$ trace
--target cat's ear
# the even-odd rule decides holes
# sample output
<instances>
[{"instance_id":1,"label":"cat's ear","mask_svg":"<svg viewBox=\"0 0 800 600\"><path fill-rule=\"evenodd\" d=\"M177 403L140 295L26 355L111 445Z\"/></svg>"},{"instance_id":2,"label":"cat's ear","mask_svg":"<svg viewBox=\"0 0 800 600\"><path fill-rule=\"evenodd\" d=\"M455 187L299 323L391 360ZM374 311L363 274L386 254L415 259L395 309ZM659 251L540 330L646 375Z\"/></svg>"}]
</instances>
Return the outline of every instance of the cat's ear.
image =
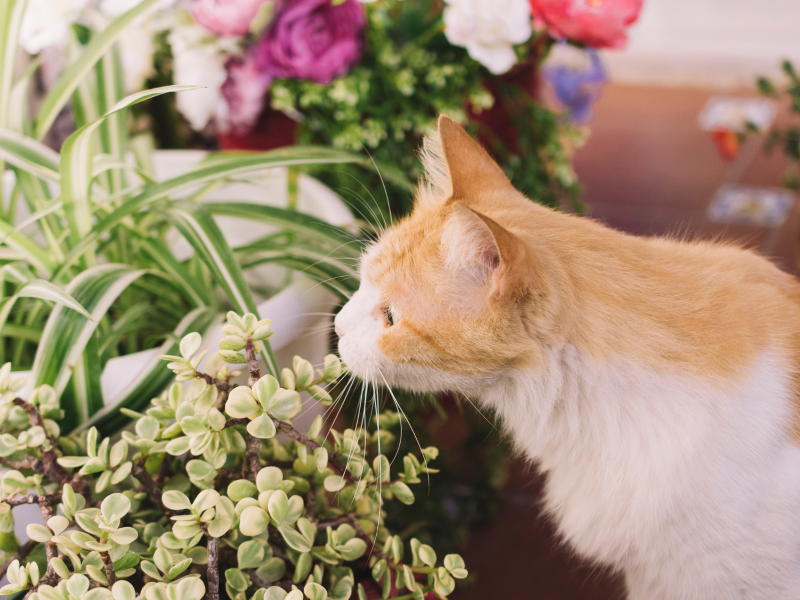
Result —
<instances>
[{"instance_id":1,"label":"cat's ear","mask_svg":"<svg viewBox=\"0 0 800 600\"><path fill-rule=\"evenodd\" d=\"M438 130L443 158L449 174L452 199L465 199L501 189L514 189L503 171L478 142L471 138L461 126L447 116L441 115L438 122Z\"/></svg>"},{"instance_id":2,"label":"cat's ear","mask_svg":"<svg viewBox=\"0 0 800 600\"><path fill-rule=\"evenodd\" d=\"M445 223L441 240L446 267L451 274L451 279L458 283L462 293L476 292L485 301L487 290L489 299L500 302L518 297L530 286L534 270L531 260L525 247L521 240L491 219L471 209L459 201L451 204L451 211Z\"/></svg>"}]
</instances>

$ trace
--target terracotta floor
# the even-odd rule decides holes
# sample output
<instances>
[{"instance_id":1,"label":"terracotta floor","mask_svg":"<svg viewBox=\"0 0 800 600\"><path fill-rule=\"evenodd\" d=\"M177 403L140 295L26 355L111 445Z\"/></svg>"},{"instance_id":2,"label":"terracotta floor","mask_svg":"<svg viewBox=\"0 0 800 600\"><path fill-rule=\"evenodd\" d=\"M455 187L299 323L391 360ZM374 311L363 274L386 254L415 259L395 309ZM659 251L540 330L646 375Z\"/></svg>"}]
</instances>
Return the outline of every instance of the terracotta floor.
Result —
<instances>
[{"instance_id":1,"label":"terracotta floor","mask_svg":"<svg viewBox=\"0 0 800 600\"><path fill-rule=\"evenodd\" d=\"M697 127L697 116L711 91L643 88L609 85L597 105L590 141L577 152L575 164L593 217L621 230L640 235L680 234L688 237L737 239L755 248L766 248L774 260L787 270L795 271L799 215L797 209L784 227L773 232L758 227L728 226L708 222L704 213L714 193L726 175L727 164L719 156L709 136ZM619 577L580 561L555 539L554 530L537 508L541 479L516 464L513 484L503 491L499 517L495 523L475 532L463 554L476 578L474 584L451 595L454 600L534 599L539 600L615 600L624 598L624 585ZM737 181L755 185L779 186L784 164L779 154L768 157L758 150L755 158Z\"/></svg>"}]
</instances>

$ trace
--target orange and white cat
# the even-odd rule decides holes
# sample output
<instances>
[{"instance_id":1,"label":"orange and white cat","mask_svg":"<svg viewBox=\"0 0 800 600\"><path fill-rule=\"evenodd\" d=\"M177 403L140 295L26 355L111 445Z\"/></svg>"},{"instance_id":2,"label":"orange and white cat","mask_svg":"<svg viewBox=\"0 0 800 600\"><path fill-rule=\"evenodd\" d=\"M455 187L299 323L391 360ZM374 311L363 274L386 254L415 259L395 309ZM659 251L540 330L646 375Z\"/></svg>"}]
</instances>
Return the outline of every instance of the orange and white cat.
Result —
<instances>
[{"instance_id":1,"label":"orange and white cat","mask_svg":"<svg viewBox=\"0 0 800 600\"><path fill-rule=\"evenodd\" d=\"M550 210L533 203L515 190L491 157L454 122L443 116L439 122L439 140L429 141L422 155L428 173L413 214L386 232L362 257L360 288L335 319L341 356L355 374L370 381L425 392L454 390L497 412L518 449L548 473L544 503L562 535L581 555L623 570L631 600L800 599L800 284L764 259L734 246L632 237L586 219Z\"/></svg>"}]
</instances>

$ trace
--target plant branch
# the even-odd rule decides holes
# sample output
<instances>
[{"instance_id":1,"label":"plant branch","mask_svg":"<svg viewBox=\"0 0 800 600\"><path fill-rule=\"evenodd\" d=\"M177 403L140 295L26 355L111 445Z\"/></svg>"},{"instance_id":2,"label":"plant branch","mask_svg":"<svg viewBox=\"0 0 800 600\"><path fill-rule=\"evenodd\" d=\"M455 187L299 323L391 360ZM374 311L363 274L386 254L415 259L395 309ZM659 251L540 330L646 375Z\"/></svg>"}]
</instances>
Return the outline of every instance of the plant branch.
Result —
<instances>
[{"instance_id":1,"label":"plant branch","mask_svg":"<svg viewBox=\"0 0 800 600\"><path fill-rule=\"evenodd\" d=\"M162 501L162 491L155 483L145 467L146 457L142 457L138 462L133 463L132 474L140 483L142 487L156 507L169 518L174 513L164 505Z\"/></svg>"},{"instance_id":2,"label":"plant branch","mask_svg":"<svg viewBox=\"0 0 800 600\"><path fill-rule=\"evenodd\" d=\"M322 446L311 439L306 435L298 431L290 424L281 420L273 418L273 422L276 428L287 435L291 438L305 445L312 452L317 448ZM348 472L344 464L343 464L329 453L328 464L336 473L342 476L348 481L352 483L357 483L361 480Z\"/></svg>"},{"instance_id":3,"label":"plant branch","mask_svg":"<svg viewBox=\"0 0 800 600\"><path fill-rule=\"evenodd\" d=\"M57 447L56 441L45 426L44 420L38 410L35 406L19 398L14 398L13 404L20 407L28 414L30 423L32 427L38 426L42 428L46 436L49 443L49 448L42 447L42 452L43 458L41 462L42 471L37 471L46 476L52 481L61 485L68 483L72 484L78 493L84 493L89 490L85 482L79 477L72 477L57 461L56 447ZM33 469L38 465L34 464Z\"/></svg>"},{"instance_id":4,"label":"plant branch","mask_svg":"<svg viewBox=\"0 0 800 600\"><path fill-rule=\"evenodd\" d=\"M219 600L219 575L218 566L219 544L219 539L214 537L208 536L207 549L208 558L207 569L208 590L207 597L208 600Z\"/></svg>"},{"instance_id":5,"label":"plant branch","mask_svg":"<svg viewBox=\"0 0 800 600\"><path fill-rule=\"evenodd\" d=\"M108 587L112 587L116 583L117 579L113 566L113 562L109 556L108 552L100 552L105 567L107 580L108 580Z\"/></svg>"},{"instance_id":6,"label":"plant branch","mask_svg":"<svg viewBox=\"0 0 800 600\"><path fill-rule=\"evenodd\" d=\"M196 378L204 379L209 385L214 385L221 392L228 392L238 386L211 376L205 373L196 370L195 374Z\"/></svg>"},{"instance_id":7,"label":"plant branch","mask_svg":"<svg viewBox=\"0 0 800 600\"><path fill-rule=\"evenodd\" d=\"M260 369L256 355L255 346L252 338L248 337L245 344L245 350L249 372L248 386L252 388L261 376Z\"/></svg>"},{"instance_id":8,"label":"plant branch","mask_svg":"<svg viewBox=\"0 0 800 600\"><path fill-rule=\"evenodd\" d=\"M49 541L45 543L45 548L47 564L46 572L40 582L48 585L58 580L58 577L52 565L52 561L57 555L57 547L54 542ZM52 508L46 496L38 496L37 503L40 509L45 526L53 514Z\"/></svg>"},{"instance_id":9,"label":"plant branch","mask_svg":"<svg viewBox=\"0 0 800 600\"><path fill-rule=\"evenodd\" d=\"M247 444L245 456L245 461L243 465L243 477L248 478L254 481L261 468L259 457L261 446L261 439L254 436L247 432Z\"/></svg>"},{"instance_id":10,"label":"plant branch","mask_svg":"<svg viewBox=\"0 0 800 600\"><path fill-rule=\"evenodd\" d=\"M31 455L27 455L22 461L12 461L4 458L0 458L0 465L7 467L7 468L21 471L27 469L31 469L43 475L44 467L43 463Z\"/></svg>"},{"instance_id":11,"label":"plant branch","mask_svg":"<svg viewBox=\"0 0 800 600\"><path fill-rule=\"evenodd\" d=\"M1 501L4 503L12 507L27 504L39 504L43 501L50 505L60 503L62 496L62 492L58 492L44 495L30 494L22 496L17 496Z\"/></svg>"},{"instance_id":12,"label":"plant branch","mask_svg":"<svg viewBox=\"0 0 800 600\"><path fill-rule=\"evenodd\" d=\"M245 460L243 467L244 477L254 480L261 468L259 457L261 446L261 439L254 436L247 431L247 444ZM252 388L261 376L259 367L255 351L255 346L252 338L248 337L245 344L245 350L249 372L248 386Z\"/></svg>"}]
</instances>

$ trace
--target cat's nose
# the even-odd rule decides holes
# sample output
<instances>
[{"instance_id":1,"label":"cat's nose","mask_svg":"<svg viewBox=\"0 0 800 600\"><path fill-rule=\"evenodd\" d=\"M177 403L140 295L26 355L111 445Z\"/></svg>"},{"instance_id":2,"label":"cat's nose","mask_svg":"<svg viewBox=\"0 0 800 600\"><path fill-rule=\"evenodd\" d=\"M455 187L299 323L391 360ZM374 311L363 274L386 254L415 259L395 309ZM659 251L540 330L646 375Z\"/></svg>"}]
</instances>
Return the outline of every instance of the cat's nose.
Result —
<instances>
[{"instance_id":1,"label":"cat's nose","mask_svg":"<svg viewBox=\"0 0 800 600\"><path fill-rule=\"evenodd\" d=\"M339 324L335 324L335 332L340 339L344 336L344 332L342 328L341 328Z\"/></svg>"}]
</instances>

